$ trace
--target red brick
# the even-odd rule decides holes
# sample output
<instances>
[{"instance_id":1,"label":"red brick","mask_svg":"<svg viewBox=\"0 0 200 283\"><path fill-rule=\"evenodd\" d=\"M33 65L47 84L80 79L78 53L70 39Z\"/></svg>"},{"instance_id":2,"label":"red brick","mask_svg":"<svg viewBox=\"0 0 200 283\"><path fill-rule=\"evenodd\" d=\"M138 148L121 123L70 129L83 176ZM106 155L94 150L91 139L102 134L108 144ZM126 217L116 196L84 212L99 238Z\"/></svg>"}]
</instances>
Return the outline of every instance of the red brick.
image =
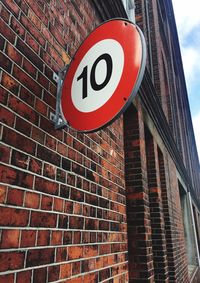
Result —
<instances>
[{"instance_id":1,"label":"red brick","mask_svg":"<svg viewBox=\"0 0 200 283\"><path fill-rule=\"evenodd\" d=\"M9 103L9 107L14 111L24 118L32 122L33 123L37 124L39 119L38 114L28 105L22 101L17 98L13 96L10 96Z\"/></svg>"},{"instance_id":2,"label":"red brick","mask_svg":"<svg viewBox=\"0 0 200 283\"><path fill-rule=\"evenodd\" d=\"M37 152L37 156L38 158L47 162L55 165L58 166L60 165L61 157L57 154L54 152L50 150L45 147L43 147L39 145L38 148Z\"/></svg>"},{"instance_id":3,"label":"red brick","mask_svg":"<svg viewBox=\"0 0 200 283\"><path fill-rule=\"evenodd\" d=\"M40 246L48 246L50 243L50 231L46 230L39 230L38 233L37 245Z\"/></svg>"},{"instance_id":4,"label":"red brick","mask_svg":"<svg viewBox=\"0 0 200 283\"><path fill-rule=\"evenodd\" d=\"M27 4L23 1L19 0L17 0L16 3L27 16L29 9L29 8Z\"/></svg>"},{"instance_id":5,"label":"red brick","mask_svg":"<svg viewBox=\"0 0 200 283\"><path fill-rule=\"evenodd\" d=\"M2 34L7 40L13 44L14 44L15 39L15 35L13 31L10 29L8 25L6 25L4 21L2 21L4 20L0 18L0 34Z\"/></svg>"},{"instance_id":6,"label":"red brick","mask_svg":"<svg viewBox=\"0 0 200 283\"><path fill-rule=\"evenodd\" d=\"M3 136L2 140L9 145L13 146L23 151L34 155L35 151L36 146L34 142L26 137L8 128L5 128L5 126L3 132Z\"/></svg>"},{"instance_id":7,"label":"red brick","mask_svg":"<svg viewBox=\"0 0 200 283\"><path fill-rule=\"evenodd\" d=\"M52 197L43 195L42 197L41 204L41 208L42 210L46 210L51 211L52 209L53 202L53 198Z\"/></svg>"},{"instance_id":8,"label":"red brick","mask_svg":"<svg viewBox=\"0 0 200 283\"><path fill-rule=\"evenodd\" d=\"M39 160L31 157L29 161L29 168L28 168L31 172L39 174L41 174L42 168L42 162Z\"/></svg>"},{"instance_id":9,"label":"red brick","mask_svg":"<svg viewBox=\"0 0 200 283\"><path fill-rule=\"evenodd\" d=\"M16 283L31 283L32 271L30 270L26 271L24 271L17 273L17 278L16 276L17 280L16 278Z\"/></svg>"},{"instance_id":10,"label":"red brick","mask_svg":"<svg viewBox=\"0 0 200 283\"><path fill-rule=\"evenodd\" d=\"M22 230L21 235L21 241L20 246L21 248L28 247L34 247L36 242L36 230Z\"/></svg>"},{"instance_id":11,"label":"red brick","mask_svg":"<svg viewBox=\"0 0 200 283\"><path fill-rule=\"evenodd\" d=\"M56 250L56 262L65 262L67 259L67 247L58 247Z\"/></svg>"},{"instance_id":12,"label":"red brick","mask_svg":"<svg viewBox=\"0 0 200 283\"><path fill-rule=\"evenodd\" d=\"M19 83L15 80L9 75L3 72L2 77L1 83L6 89L15 94L17 94L19 90Z\"/></svg>"},{"instance_id":13,"label":"red brick","mask_svg":"<svg viewBox=\"0 0 200 283\"><path fill-rule=\"evenodd\" d=\"M68 259L71 260L82 258L83 256L84 247L82 246L72 246L68 247Z\"/></svg>"},{"instance_id":14,"label":"red brick","mask_svg":"<svg viewBox=\"0 0 200 283\"><path fill-rule=\"evenodd\" d=\"M72 244L72 231L65 231L63 237L63 244L65 244L63 245Z\"/></svg>"},{"instance_id":15,"label":"red brick","mask_svg":"<svg viewBox=\"0 0 200 283\"><path fill-rule=\"evenodd\" d=\"M32 139L35 139L33 140L40 142L38 143L44 144L45 136L45 132L39 129L40 128L33 127L32 132Z\"/></svg>"},{"instance_id":16,"label":"red brick","mask_svg":"<svg viewBox=\"0 0 200 283\"><path fill-rule=\"evenodd\" d=\"M39 43L35 40L33 36L28 33L27 32L26 39L26 43L30 48L31 46L31 48L34 52L38 54L40 49ZM40 58L38 55L38 59L40 60ZM39 67L38 68L42 71ZM30 59L31 61L31 58Z\"/></svg>"},{"instance_id":17,"label":"red brick","mask_svg":"<svg viewBox=\"0 0 200 283\"><path fill-rule=\"evenodd\" d=\"M14 17L18 17L20 9L19 8L15 2L12 2L8 0L4 0L3 3L12 14L16 16Z\"/></svg>"},{"instance_id":18,"label":"red brick","mask_svg":"<svg viewBox=\"0 0 200 283\"><path fill-rule=\"evenodd\" d=\"M0 120L1 122L10 126L13 126L14 125L15 117L14 113L3 107L1 107L0 110Z\"/></svg>"},{"instance_id":19,"label":"red brick","mask_svg":"<svg viewBox=\"0 0 200 283\"><path fill-rule=\"evenodd\" d=\"M8 163L10 158L10 148L5 145L1 144L0 147L0 161L3 162Z\"/></svg>"},{"instance_id":20,"label":"red brick","mask_svg":"<svg viewBox=\"0 0 200 283\"><path fill-rule=\"evenodd\" d=\"M23 66L22 66L24 71L26 71L32 78L36 79L37 70L28 60L24 58L23 62Z\"/></svg>"},{"instance_id":21,"label":"red brick","mask_svg":"<svg viewBox=\"0 0 200 283\"><path fill-rule=\"evenodd\" d=\"M40 195L38 193L30 192L26 192L25 197L25 207L34 208L36 209L39 208L40 200Z\"/></svg>"},{"instance_id":22,"label":"red brick","mask_svg":"<svg viewBox=\"0 0 200 283\"><path fill-rule=\"evenodd\" d=\"M36 177L35 180L35 190L36 190L47 193L55 195L58 195L58 191L59 187L58 183L44 179L40 177Z\"/></svg>"},{"instance_id":23,"label":"red brick","mask_svg":"<svg viewBox=\"0 0 200 283\"><path fill-rule=\"evenodd\" d=\"M81 241L81 234L83 234L79 231L74 231L73 236L73 244L79 244Z\"/></svg>"},{"instance_id":24,"label":"red brick","mask_svg":"<svg viewBox=\"0 0 200 283\"><path fill-rule=\"evenodd\" d=\"M1 181L6 183L20 186L25 187L31 189L33 184L33 176L29 174L22 171L16 170L3 165L0 165L0 171Z\"/></svg>"},{"instance_id":25,"label":"red brick","mask_svg":"<svg viewBox=\"0 0 200 283\"><path fill-rule=\"evenodd\" d=\"M6 199L7 191L7 186L0 185L0 203L5 203Z\"/></svg>"},{"instance_id":26,"label":"red brick","mask_svg":"<svg viewBox=\"0 0 200 283\"><path fill-rule=\"evenodd\" d=\"M22 86L21 85L20 96L20 97L22 101L26 101L27 104L33 107L35 103L35 96L25 88Z\"/></svg>"},{"instance_id":27,"label":"red brick","mask_svg":"<svg viewBox=\"0 0 200 283\"><path fill-rule=\"evenodd\" d=\"M72 276L75 275L82 273L81 272L81 262L73 262L72 265Z\"/></svg>"},{"instance_id":28,"label":"red brick","mask_svg":"<svg viewBox=\"0 0 200 283\"><path fill-rule=\"evenodd\" d=\"M31 216L31 222L30 226L33 227L49 227L55 228L56 226L57 215L55 214L43 212L40 212L32 211Z\"/></svg>"},{"instance_id":29,"label":"red brick","mask_svg":"<svg viewBox=\"0 0 200 283\"><path fill-rule=\"evenodd\" d=\"M43 69L43 63L39 57L38 57L36 53L31 50L22 40L18 38L16 46L22 54L30 60L33 64L35 66L40 70L42 71Z\"/></svg>"},{"instance_id":30,"label":"red brick","mask_svg":"<svg viewBox=\"0 0 200 283\"><path fill-rule=\"evenodd\" d=\"M47 111L48 107L47 109L47 104L46 104L42 101L38 99L36 99L36 101L35 108L37 112L40 112L38 113L45 115L43 116L47 116Z\"/></svg>"},{"instance_id":31,"label":"red brick","mask_svg":"<svg viewBox=\"0 0 200 283\"><path fill-rule=\"evenodd\" d=\"M0 50L3 50L4 48L5 43L5 39L0 35Z\"/></svg>"},{"instance_id":32,"label":"red brick","mask_svg":"<svg viewBox=\"0 0 200 283\"><path fill-rule=\"evenodd\" d=\"M28 15L28 17L31 23L32 23L36 26L39 31L41 30L41 21L39 19L31 9L30 8Z\"/></svg>"},{"instance_id":33,"label":"red brick","mask_svg":"<svg viewBox=\"0 0 200 283\"><path fill-rule=\"evenodd\" d=\"M0 225L5 226L27 226L29 217L29 211L22 209L17 209L6 207L0 207L0 212L1 216L0 221Z\"/></svg>"},{"instance_id":34,"label":"red brick","mask_svg":"<svg viewBox=\"0 0 200 283\"><path fill-rule=\"evenodd\" d=\"M1 52L0 53L0 60L2 69L3 69L9 73L11 72L12 63L8 57L6 56Z\"/></svg>"},{"instance_id":35,"label":"red brick","mask_svg":"<svg viewBox=\"0 0 200 283\"><path fill-rule=\"evenodd\" d=\"M68 216L66 215L59 215L59 220L58 227L60 228L67 229L68 227L68 221L69 223Z\"/></svg>"},{"instance_id":36,"label":"red brick","mask_svg":"<svg viewBox=\"0 0 200 283\"><path fill-rule=\"evenodd\" d=\"M23 204L24 195L24 191L16 189L10 189L9 187L7 197L7 204L15 205L18 206L22 206Z\"/></svg>"},{"instance_id":37,"label":"red brick","mask_svg":"<svg viewBox=\"0 0 200 283\"><path fill-rule=\"evenodd\" d=\"M33 283L44 282L46 282L47 274L47 268L42 268L38 269L34 269L33 276Z\"/></svg>"},{"instance_id":38,"label":"red brick","mask_svg":"<svg viewBox=\"0 0 200 283\"><path fill-rule=\"evenodd\" d=\"M48 278L49 282L56 281L59 279L60 269L60 265L55 265L57 266L49 266L48 269Z\"/></svg>"},{"instance_id":39,"label":"red brick","mask_svg":"<svg viewBox=\"0 0 200 283\"><path fill-rule=\"evenodd\" d=\"M46 137L45 146L50 149L54 151L56 151L57 140L56 139L51 137L52 136L46 135Z\"/></svg>"},{"instance_id":40,"label":"red brick","mask_svg":"<svg viewBox=\"0 0 200 283\"><path fill-rule=\"evenodd\" d=\"M70 278L72 273L72 268L71 264L67 263L68 264L64 264L60 266L60 278L62 279L66 278Z\"/></svg>"},{"instance_id":41,"label":"red brick","mask_svg":"<svg viewBox=\"0 0 200 283\"><path fill-rule=\"evenodd\" d=\"M24 264L25 253L23 252L2 252L0 255L0 270L1 272L10 270L21 269L23 268Z\"/></svg>"},{"instance_id":42,"label":"red brick","mask_svg":"<svg viewBox=\"0 0 200 283\"><path fill-rule=\"evenodd\" d=\"M6 283L4 282L9 283L14 283L14 274L7 274L5 275L0 275L0 282L2 283Z\"/></svg>"},{"instance_id":43,"label":"red brick","mask_svg":"<svg viewBox=\"0 0 200 283\"><path fill-rule=\"evenodd\" d=\"M29 0L27 1L33 11L40 20L47 26L48 24L48 19L46 15L42 11L38 5L39 4L37 4L33 1L31 0Z\"/></svg>"},{"instance_id":44,"label":"red brick","mask_svg":"<svg viewBox=\"0 0 200 283\"><path fill-rule=\"evenodd\" d=\"M8 98L8 92L0 86L0 94L1 92L0 99L0 103L1 103L5 105L7 104Z\"/></svg>"},{"instance_id":45,"label":"red brick","mask_svg":"<svg viewBox=\"0 0 200 283\"><path fill-rule=\"evenodd\" d=\"M45 118L46 117L41 116L41 123L40 125L41 129L45 130L48 133L55 138L60 139L58 140L62 140L62 131L55 131L54 125L53 124L50 120Z\"/></svg>"},{"instance_id":46,"label":"red brick","mask_svg":"<svg viewBox=\"0 0 200 283\"><path fill-rule=\"evenodd\" d=\"M44 91L44 103L45 101L48 105L54 109L55 109L56 102L56 98L51 94L46 91Z\"/></svg>"},{"instance_id":47,"label":"red brick","mask_svg":"<svg viewBox=\"0 0 200 283\"><path fill-rule=\"evenodd\" d=\"M19 245L20 230L16 230L12 229L13 230L2 230L2 237L0 247L3 248L17 248Z\"/></svg>"},{"instance_id":48,"label":"red brick","mask_svg":"<svg viewBox=\"0 0 200 283\"><path fill-rule=\"evenodd\" d=\"M84 256L85 258L90 257L94 257L98 255L98 246L96 245L87 245L89 246L85 246L84 249Z\"/></svg>"},{"instance_id":49,"label":"red brick","mask_svg":"<svg viewBox=\"0 0 200 283\"><path fill-rule=\"evenodd\" d=\"M28 165L28 155L25 154L21 152L14 150L12 152L11 164L15 165L16 166L21 168L26 169Z\"/></svg>"},{"instance_id":50,"label":"red brick","mask_svg":"<svg viewBox=\"0 0 200 283\"><path fill-rule=\"evenodd\" d=\"M49 90L49 81L44 75L39 72L38 75L38 82L47 90Z\"/></svg>"},{"instance_id":51,"label":"red brick","mask_svg":"<svg viewBox=\"0 0 200 283\"><path fill-rule=\"evenodd\" d=\"M52 231L51 241L51 245L61 245L62 243L62 231Z\"/></svg>"},{"instance_id":52,"label":"red brick","mask_svg":"<svg viewBox=\"0 0 200 283\"><path fill-rule=\"evenodd\" d=\"M13 17L11 19L11 23L10 25L11 27L17 35L23 39L24 39L25 34L25 30L19 22Z\"/></svg>"},{"instance_id":53,"label":"red brick","mask_svg":"<svg viewBox=\"0 0 200 283\"><path fill-rule=\"evenodd\" d=\"M1 5L0 10L0 15L3 20L7 23L9 23L10 15L10 13L6 10L8 9L4 8L5 7Z\"/></svg>"},{"instance_id":54,"label":"red brick","mask_svg":"<svg viewBox=\"0 0 200 283\"><path fill-rule=\"evenodd\" d=\"M56 211L63 212L64 200L56 198L54 198L54 203L53 210Z\"/></svg>"},{"instance_id":55,"label":"red brick","mask_svg":"<svg viewBox=\"0 0 200 283\"><path fill-rule=\"evenodd\" d=\"M54 254L55 250L52 248L41 249L29 250L27 256L26 263L26 267L36 266L41 265L53 263L54 259Z\"/></svg>"},{"instance_id":56,"label":"red brick","mask_svg":"<svg viewBox=\"0 0 200 283\"><path fill-rule=\"evenodd\" d=\"M31 21L23 14L21 14L20 20L23 25L29 32L37 41L44 49L45 47L45 41L42 35L35 27Z\"/></svg>"},{"instance_id":57,"label":"red brick","mask_svg":"<svg viewBox=\"0 0 200 283\"><path fill-rule=\"evenodd\" d=\"M13 76L19 81L27 88L31 91L37 96L41 97L42 91L42 90L41 86L29 76L21 69L17 66L15 65L13 69Z\"/></svg>"},{"instance_id":58,"label":"red brick","mask_svg":"<svg viewBox=\"0 0 200 283\"><path fill-rule=\"evenodd\" d=\"M11 59L17 64L20 66L22 62L22 55L8 42L6 46L6 52L7 56Z\"/></svg>"},{"instance_id":59,"label":"red brick","mask_svg":"<svg viewBox=\"0 0 200 283\"><path fill-rule=\"evenodd\" d=\"M16 117L15 129L19 132L24 134L25 135L30 137L31 133L32 125L30 123L19 117Z\"/></svg>"}]
</instances>

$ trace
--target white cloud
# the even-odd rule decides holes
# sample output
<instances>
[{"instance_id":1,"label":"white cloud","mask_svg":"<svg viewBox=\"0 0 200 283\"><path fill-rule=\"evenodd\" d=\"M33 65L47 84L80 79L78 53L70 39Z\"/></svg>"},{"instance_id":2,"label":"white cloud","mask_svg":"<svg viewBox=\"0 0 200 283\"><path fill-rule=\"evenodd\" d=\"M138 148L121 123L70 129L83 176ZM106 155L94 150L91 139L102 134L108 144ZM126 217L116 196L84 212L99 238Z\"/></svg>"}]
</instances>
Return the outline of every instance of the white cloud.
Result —
<instances>
[{"instance_id":1,"label":"white cloud","mask_svg":"<svg viewBox=\"0 0 200 283\"><path fill-rule=\"evenodd\" d=\"M196 28L198 28L200 24L200 18L199 14L200 2L199 0L192 0L188 1L178 0L173 0L173 6L174 8L176 21L178 28L180 40L182 41L187 37L190 32Z\"/></svg>"},{"instance_id":2,"label":"white cloud","mask_svg":"<svg viewBox=\"0 0 200 283\"><path fill-rule=\"evenodd\" d=\"M188 89L192 88L191 87L196 81L199 77L200 69L200 63L199 65L200 59L200 53L196 47L192 46L187 46L189 47L182 47L182 57L184 68L185 76L187 80Z\"/></svg>"},{"instance_id":3,"label":"white cloud","mask_svg":"<svg viewBox=\"0 0 200 283\"><path fill-rule=\"evenodd\" d=\"M193 118L193 125L195 133L196 143L199 157L200 155L200 125L199 127L200 123L200 112L195 116Z\"/></svg>"}]
</instances>

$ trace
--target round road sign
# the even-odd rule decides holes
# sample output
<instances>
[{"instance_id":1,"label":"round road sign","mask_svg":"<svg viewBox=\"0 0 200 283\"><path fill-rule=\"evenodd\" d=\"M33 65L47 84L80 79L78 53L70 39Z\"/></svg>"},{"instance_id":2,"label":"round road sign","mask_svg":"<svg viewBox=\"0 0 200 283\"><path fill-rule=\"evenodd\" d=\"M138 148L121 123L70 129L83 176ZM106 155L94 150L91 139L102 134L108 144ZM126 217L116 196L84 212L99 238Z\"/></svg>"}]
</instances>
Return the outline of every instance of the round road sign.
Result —
<instances>
[{"instance_id":1,"label":"round road sign","mask_svg":"<svg viewBox=\"0 0 200 283\"><path fill-rule=\"evenodd\" d=\"M123 112L128 106L137 92L142 80L145 68L146 58L146 47L144 38L139 28L131 22L125 19L115 19L104 23L98 27L90 34L79 48L71 62L62 86L61 105L61 113L65 122L79 131L90 132L97 130L109 124Z\"/></svg>"}]
</instances>

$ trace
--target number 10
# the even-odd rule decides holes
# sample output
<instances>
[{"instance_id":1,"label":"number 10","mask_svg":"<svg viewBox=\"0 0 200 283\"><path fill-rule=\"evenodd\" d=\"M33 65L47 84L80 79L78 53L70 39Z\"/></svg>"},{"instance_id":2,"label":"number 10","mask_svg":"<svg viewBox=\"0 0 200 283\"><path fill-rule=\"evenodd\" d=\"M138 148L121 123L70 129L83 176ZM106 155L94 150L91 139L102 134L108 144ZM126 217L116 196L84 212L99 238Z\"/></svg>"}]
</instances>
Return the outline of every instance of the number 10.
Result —
<instances>
[{"instance_id":1,"label":"number 10","mask_svg":"<svg viewBox=\"0 0 200 283\"><path fill-rule=\"evenodd\" d=\"M92 86L93 90L98 91L102 89L107 85L110 80L112 73L113 66L112 59L110 55L106 53L104 53L96 59L91 69L90 80L91 88ZM107 70L106 76L103 82L99 84L96 81L95 72L96 74L96 68L98 64L101 60L105 60L106 64L106 72ZM77 81L83 79L82 88L82 99L86 98L88 95L88 80L87 82L88 74L88 66L85 66L83 69L82 73L78 76Z\"/></svg>"}]
</instances>

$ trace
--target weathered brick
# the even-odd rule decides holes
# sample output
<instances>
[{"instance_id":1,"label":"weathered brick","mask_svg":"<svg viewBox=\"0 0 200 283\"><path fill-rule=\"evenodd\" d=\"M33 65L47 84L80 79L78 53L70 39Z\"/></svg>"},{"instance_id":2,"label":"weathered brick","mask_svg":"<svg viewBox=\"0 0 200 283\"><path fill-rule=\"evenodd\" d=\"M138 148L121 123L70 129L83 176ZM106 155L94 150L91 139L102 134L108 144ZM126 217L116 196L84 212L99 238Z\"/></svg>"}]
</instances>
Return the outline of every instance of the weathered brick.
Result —
<instances>
[{"instance_id":1,"label":"weathered brick","mask_svg":"<svg viewBox=\"0 0 200 283\"><path fill-rule=\"evenodd\" d=\"M29 211L22 209L17 209L5 207L0 207L0 211L1 215L0 224L2 226L27 226L28 222L29 215Z\"/></svg>"},{"instance_id":2,"label":"weathered brick","mask_svg":"<svg viewBox=\"0 0 200 283\"><path fill-rule=\"evenodd\" d=\"M9 147L5 145L1 144L0 147L0 161L3 162L8 163L10 158L10 151L11 151Z\"/></svg>"},{"instance_id":3,"label":"weathered brick","mask_svg":"<svg viewBox=\"0 0 200 283\"><path fill-rule=\"evenodd\" d=\"M9 73L11 72L12 63L8 57L6 56L1 52L0 53L0 58L1 66L3 69Z\"/></svg>"},{"instance_id":4,"label":"weathered brick","mask_svg":"<svg viewBox=\"0 0 200 283\"><path fill-rule=\"evenodd\" d=\"M0 255L0 269L1 273L3 271L19 269L23 268L24 264L25 253L23 252L2 252Z\"/></svg>"},{"instance_id":5,"label":"weathered brick","mask_svg":"<svg viewBox=\"0 0 200 283\"><path fill-rule=\"evenodd\" d=\"M28 155L25 154L19 151L15 150L13 150L12 153L11 163L16 166L21 168L25 168L23 169L27 168L28 164Z\"/></svg>"},{"instance_id":6,"label":"weathered brick","mask_svg":"<svg viewBox=\"0 0 200 283\"><path fill-rule=\"evenodd\" d=\"M32 192L26 192L25 197L25 207L34 208L36 209L39 208L40 200L40 195L36 193Z\"/></svg>"},{"instance_id":7,"label":"weathered brick","mask_svg":"<svg viewBox=\"0 0 200 283\"><path fill-rule=\"evenodd\" d=\"M26 267L36 266L41 265L52 263L54 259L54 252L55 252L53 248L49 248L47 249L41 249L29 250L27 256L26 263Z\"/></svg>"},{"instance_id":8,"label":"weathered brick","mask_svg":"<svg viewBox=\"0 0 200 283\"><path fill-rule=\"evenodd\" d=\"M17 273L16 282L19 283L31 283L32 273L32 271L30 270L26 271L24 271Z\"/></svg>"},{"instance_id":9,"label":"weathered brick","mask_svg":"<svg viewBox=\"0 0 200 283\"><path fill-rule=\"evenodd\" d=\"M17 48L16 50L13 45L12 45L8 42L6 46L6 52L7 56L11 59L17 64L20 66L22 62L22 55L18 52Z\"/></svg>"},{"instance_id":10,"label":"weathered brick","mask_svg":"<svg viewBox=\"0 0 200 283\"><path fill-rule=\"evenodd\" d=\"M7 40L13 44L14 44L15 38L15 34L3 20L3 19L0 18L0 34L2 34Z\"/></svg>"},{"instance_id":11,"label":"weathered brick","mask_svg":"<svg viewBox=\"0 0 200 283\"><path fill-rule=\"evenodd\" d=\"M47 268L41 268L39 269L35 269L33 275L33 282L36 283L41 282L39 281L43 282L46 282L47 274Z\"/></svg>"},{"instance_id":12,"label":"weathered brick","mask_svg":"<svg viewBox=\"0 0 200 283\"><path fill-rule=\"evenodd\" d=\"M33 181L33 176L28 173L18 170L13 169L9 167L2 165L0 165L0 171L1 181L12 185L16 185L27 188L32 189Z\"/></svg>"},{"instance_id":13,"label":"weathered brick","mask_svg":"<svg viewBox=\"0 0 200 283\"><path fill-rule=\"evenodd\" d=\"M20 248L29 247L34 247L36 242L36 230L22 230L21 235Z\"/></svg>"},{"instance_id":14,"label":"weathered brick","mask_svg":"<svg viewBox=\"0 0 200 283\"><path fill-rule=\"evenodd\" d=\"M8 190L7 199L7 204L10 204L18 206L22 206L23 204L24 195L24 191L16 189L12 188L14 189L10 189Z\"/></svg>"},{"instance_id":15,"label":"weathered brick","mask_svg":"<svg viewBox=\"0 0 200 283\"><path fill-rule=\"evenodd\" d=\"M20 9L19 8L15 2L12 2L8 0L4 0L3 3L10 12L16 17L18 17Z\"/></svg>"},{"instance_id":16,"label":"weathered brick","mask_svg":"<svg viewBox=\"0 0 200 283\"><path fill-rule=\"evenodd\" d=\"M24 39L25 35L25 30L22 26L16 19L17 18L12 17L11 19L11 23L10 25L11 27L14 31L20 38Z\"/></svg>"},{"instance_id":17,"label":"weathered brick","mask_svg":"<svg viewBox=\"0 0 200 283\"><path fill-rule=\"evenodd\" d=\"M55 265L57 266L49 266L48 269L48 278L49 282L55 281L59 279L60 269L60 265Z\"/></svg>"},{"instance_id":18,"label":"weathered brick","mask_svg":"<svg viewBox=\"0 0 200 283\"><path fill-rule=\"evenodd\" d=\"M37 71L37 70L28 60L24 58L23 63L23 70L25 70L32 78L36 79Z\"/></svg>"},{"instance_id":19,"label":"weathered brick","mask_svg":"<svg viewBox=\"0 0 200 283\"><path fill-rule=\"evenodd\" d=\"M55 228L56 226L57 215L55 214L43 212L39 212L33 211L31 213L31 221L30 226L33 227L49 227Z\"/></svg>"},{"instance_id":20,"label":"weathered brick","mask_svg":"<svg viewBox=\"0 0 200 283\"><path fill-rule=\"evenodd\" d=\"M24 118L33 123L37 124L39 119L38 115L37 114L32 108L25 103L14 96L10 96L9 101L9 107L14 111Z\"/></svg>"},{"instance_id":21,"label":"weathered brick","mask_svg":"<svg viewBox=\"0 0 200 283\"><path fill-rule=\"evenodd\" d=\"M2 77L1 83L4 88L5 88L11 92L15 94L17 94L19 90L19 83L9 75L3 72Z\"/></svg>"},{"instance_id":22,"label":"weathered brick","mask_svg":"<svg viewBox=\"0 0 200 283\"><path fill-rule=\"evenodd\" d=\"M42 89L40 85L30 77L23 71L18 66L14 66L13 71L13 76L18 80L27 88L31 91L37 96L41 97Z\"/></svg>"},{"instance_id":23,"label":"weathered brick","mask_svg":"<svg viewBox=\"0 0 200 283\"><path fill-rule=\"evenodd\" d=\"M3 230L2 233L2 237L0 245L1 248L17 248L19 245L20 230L16 229L18 230L11 229L13 230Z\"/></svg>"},{"instance_id":24,"label":"weathered brick","mask_svg":"<svg viewBox=\"0 0 200 283\"><path fill-rule=\"evenodd\" d=\"M55 182L50 181L39 177L36 177L35 180L35 190L41 191L49 194L58 195L58 193L59 185Z\"/></svg>"},{"instance_id":25,"label":"weathered brick","mask_svg":"<svg viewBox=\"0 0 200 283\"><path fill-rule=\"evenodd\" d=\"M48 149L39 145L38 148L37 153L37 157L48 162L56 165L57 166L61 165L60 164L61 157L59 155Z\"/></svg>"},{"instance_id":26,"label":"weathered brick","mask_svg":"<svg viewBox=\"0 0 200 283\"><path fill-rule=\"evenodd\" d=\"M42 71L43 69L43 63L42 61L37 54L30 49L20 38L18 38L16 46L18 50L32 62L34 66L35 66L40 70Z\"/></svg>"}]
</instances>

